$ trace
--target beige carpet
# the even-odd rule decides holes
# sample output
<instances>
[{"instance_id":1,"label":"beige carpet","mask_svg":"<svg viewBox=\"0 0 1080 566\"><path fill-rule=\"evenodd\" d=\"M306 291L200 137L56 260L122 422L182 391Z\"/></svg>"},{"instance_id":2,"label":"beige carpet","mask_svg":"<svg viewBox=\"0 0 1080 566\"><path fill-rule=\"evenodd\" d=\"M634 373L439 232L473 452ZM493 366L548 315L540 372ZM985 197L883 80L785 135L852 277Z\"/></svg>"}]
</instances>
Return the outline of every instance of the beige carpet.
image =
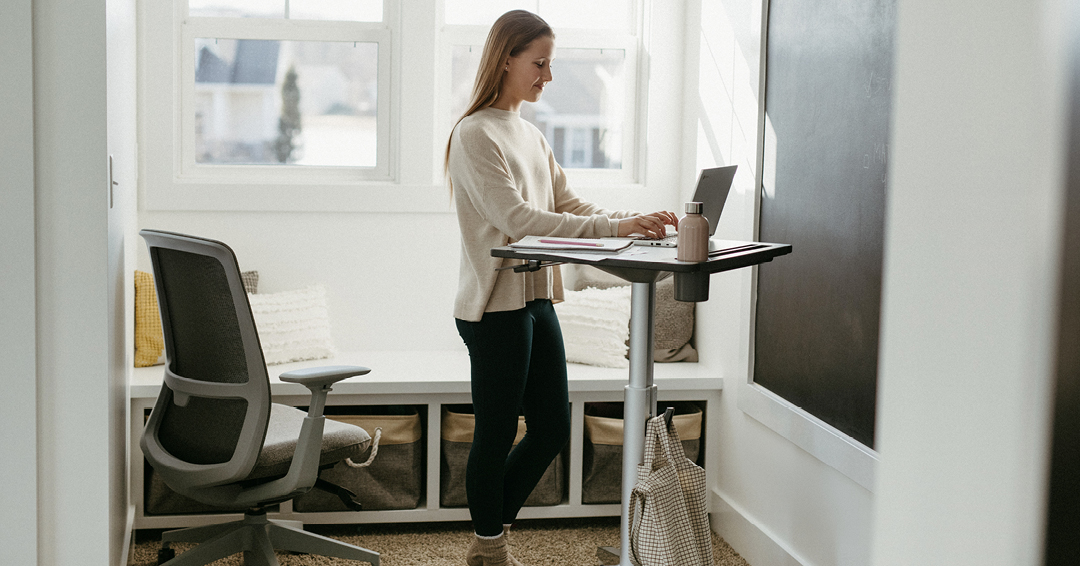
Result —
<instances>
[{"instance_id":1,"label":"beige carpet","mask_svg":"<svg viewBox=\"0 0 1080 566\"><path fill-rule=\"evenodd\" d=\"M464 554L471 540L472 533L470 523L420 523L393 525L345 525L308 527L313 531L381 553L381 566L460 566L464 564ZM597 547L617 546L619 541L618 517L603 518L526 520L516 523L510 533L512 553L527 566L598 566ZM160 545L160 531L140 531L136 533L133 565L148 566L156 564L157 549ZM354 565L363 563L331 558L278 553L281 566ZM750 566L720 538L713 534L715 566ZM237 555L214 562L214 566L238 566L242 564L241 555ZM191 546L175 545L176 551L181 552Z\"/></svg>"}]
</instances>

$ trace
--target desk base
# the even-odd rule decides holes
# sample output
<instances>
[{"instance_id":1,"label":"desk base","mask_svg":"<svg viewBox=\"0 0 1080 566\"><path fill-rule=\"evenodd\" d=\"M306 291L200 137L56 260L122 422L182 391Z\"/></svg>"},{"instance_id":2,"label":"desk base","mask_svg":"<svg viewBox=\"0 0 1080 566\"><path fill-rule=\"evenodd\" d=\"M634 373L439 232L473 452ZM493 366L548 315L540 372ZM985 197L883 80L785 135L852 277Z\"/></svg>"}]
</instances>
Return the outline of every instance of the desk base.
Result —
<instances>
[{"instance_id":1,"label":"desk base","mask_svg":"<svg viewBox=\"0 0 1080 566\"><path fill-rule=\"evenodd\" d=\"M599 561L599 566L615 566L619 564L620 555L620 551L619 547L599 547L596 554Z\"/></svg>"}]
</instances>

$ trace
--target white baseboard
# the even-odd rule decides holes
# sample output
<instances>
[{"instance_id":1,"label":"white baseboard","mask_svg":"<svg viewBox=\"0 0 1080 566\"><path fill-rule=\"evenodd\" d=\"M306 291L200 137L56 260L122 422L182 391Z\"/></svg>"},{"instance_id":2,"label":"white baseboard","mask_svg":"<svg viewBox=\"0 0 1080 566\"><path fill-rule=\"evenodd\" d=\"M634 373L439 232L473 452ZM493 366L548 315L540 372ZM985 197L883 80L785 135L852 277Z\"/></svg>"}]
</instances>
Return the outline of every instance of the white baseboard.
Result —
<instances>
[{"instance_id":1,"label":"white baseboard","mask_svg":"<svg viewBox=\"0 0 1080 566\"><path fill-rule=\"evenodd\" d=\"M134 522L136 509L135 505L130 505L127 513L125 529L125 536L122 551L120 554L121 558L121 563L117 566L128 566L134 563L134 545L133 541L134 533Z\"/></svg>"},{"instance_id":2,"label":"white baseboard","mask_svg":"<svg viewBox=\"0 0 1080 566\"><path fill-rule=\"evenodd\" d=\"M815 566L811 563L799 558L781 542L759 525L756 520L739 507L729 501L718 491L714 489L710 494L710 521L712 529L717 533L752 566Z\"/></svg>"}]
</instances>

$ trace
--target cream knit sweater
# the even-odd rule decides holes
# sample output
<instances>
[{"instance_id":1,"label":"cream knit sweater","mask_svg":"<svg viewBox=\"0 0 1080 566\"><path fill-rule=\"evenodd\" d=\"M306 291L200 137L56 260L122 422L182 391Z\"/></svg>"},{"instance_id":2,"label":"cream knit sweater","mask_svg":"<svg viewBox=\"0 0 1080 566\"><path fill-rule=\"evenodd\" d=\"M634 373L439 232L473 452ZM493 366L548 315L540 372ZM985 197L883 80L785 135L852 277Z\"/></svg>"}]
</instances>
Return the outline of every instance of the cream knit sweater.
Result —
<instances>
[{"instance_id":1,"label":"cream knit sweater","mask_svg":"<svg viewBox=\"0 0 1080 566\"><path fill-rule=\"evenodd\" d=\"M639 214L631 211L608 211L582 199L566 186L566 179L542 133L533 125L520 118L519 113L486 107L462 119L451 135L449 166L461 236L461 253L458 291L453 316L466 321L479 321L485 313L523 308L528 300L539 298L562 300L562 284L556 267L531 273L515 273L511 270L495 271L504 265L518 265L521 261L491 257L490 250L527 236L604 237L617 235L618 219Z\"/></svg>"}]
</instances>

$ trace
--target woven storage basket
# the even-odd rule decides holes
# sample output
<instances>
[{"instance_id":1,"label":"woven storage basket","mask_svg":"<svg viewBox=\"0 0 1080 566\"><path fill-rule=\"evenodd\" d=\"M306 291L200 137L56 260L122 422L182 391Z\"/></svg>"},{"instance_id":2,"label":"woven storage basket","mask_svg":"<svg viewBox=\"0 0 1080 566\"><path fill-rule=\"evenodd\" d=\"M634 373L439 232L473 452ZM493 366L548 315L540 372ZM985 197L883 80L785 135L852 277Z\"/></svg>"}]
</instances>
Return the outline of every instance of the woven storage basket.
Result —
<instances>
[{"instance_id":1,"label":"woven storage basket","mask_svg":"<svg viewBox=\"0 0 1080 566\"><path fill-rule=\"evenodd\" d=\"M620 503L622 495L622 462L624 429L622 415L622 403L587 403L584 421L585 434L583 454L582 502L586 504ZM702 424L702 410L694 404L687 402L660 402L657 409L661 411L669 405L675 408L674 422L682 443L686 458L698 462Z\"/></svg>"},{"instance_id":2,"label":"woven storage basket","mask_svg":"<svg viewBox=\"0 0 1080 566\"><path fill-rule=\"evenodd\" d=\"M392 406L387 407L362 407L355 410L372 414L327 415L327 418L361 427L374 437L376 429L381 429L377 455L369 467L355 468L342 461L319 474L322 479L349 489L355 493L364 510L415 509L421 500L424 479L423 466L424 459L423 434L420 415L414 406ZM294 500L293 509L300 512L348 511L348 509L337 496L318 489L314 489Z\"/></svg>"},{"instance_id":3,"label":"woven storage basket","mask_svg":"<svg viewBox=\"0 0 1080 566\"><path fill-rule=\"evenodd\" d=\"M468 505L465 487L465 475L467 459L471 448L475 421L471 406L443 406L441 420L441 452L440 507L463 507ZM538 484L525 502L525 506L550 506L562 503L566 484L563 453L559 453L550 464ZM517 435L514 442L515 446L523 437L526 430L524 417L519 417Z\"/></svg>"}]
</instances>

